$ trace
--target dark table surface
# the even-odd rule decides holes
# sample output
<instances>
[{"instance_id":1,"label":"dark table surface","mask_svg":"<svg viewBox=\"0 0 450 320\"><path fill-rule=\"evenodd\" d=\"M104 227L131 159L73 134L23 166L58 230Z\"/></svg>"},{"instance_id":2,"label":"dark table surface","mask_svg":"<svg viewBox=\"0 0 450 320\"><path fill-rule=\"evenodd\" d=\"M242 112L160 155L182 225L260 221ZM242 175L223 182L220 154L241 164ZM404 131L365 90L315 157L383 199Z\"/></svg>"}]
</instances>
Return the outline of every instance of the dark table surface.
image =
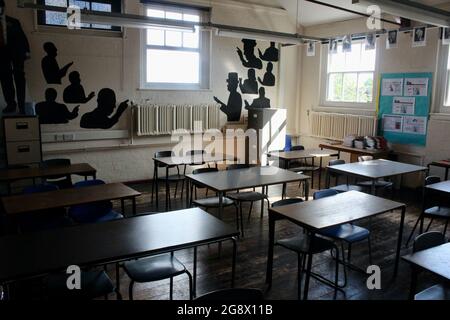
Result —
<instances>
[{"instance_id":1,"label":"dark table surface","mask_svg":"<svg viewBox=\"0 0 450 320\"><path fill-rule=\"evenodd\" d=\"M309 149L305 150L294 151L280 152L272 152L268 153L269 156L279 158L285 160L293 160L309 158L313 158L328 157L336 155L336 151L331 151L316 149Z\"/></svg>"},{"instance_id":2,"label":"dark table surface","mask_svg":"<svg viewBox=\"0 0 450 320\"><path fill-rule=\"evenodd\" d=\"M414 265L418 266L431 272L446 279L450 280L450 242L445 244L404 256L401 258L405 261Z\"/></svg>"},{"instance_id":3,"label":"dark table surface","mask_svg":"<svg viewBox=\"0 0 450 320\"><path fill-rule=\"evenodd\" d=\"M82 163L78 164L73 164L65 166L54 166L45 168L35 167L15 169L6 169L0 171L0 181L11 181L23 179L40 178L55 176L61 176L74 174L85 175L92 175L96 173L96 169L90 165L86 163Z\"/></svg>"},{"instance_id":4,"label":"dark table surface","mask_svg":"<svg viewBox=\"0 0 450 320\"><path fill-rule=\"evenodd\" d=\"M444 181L442 182L428 185L424 188L434 191L437 191L446 193L450 193L450 181Z\"/></svg>"},{"instance_id":5,"label":"dark table surface","mask_svg":"<svg viewBox=\"0 0 450 320\"><path fill-rule=\"evenodd\" d=\"M222 154L200 154L198 155L189 156L177 157L179 156L169 157L153 158L153 160L168 166L179 165L189 165L202 164L210 162L234 161L237 159L233 156Z\"/></svg>"}]
</instances>

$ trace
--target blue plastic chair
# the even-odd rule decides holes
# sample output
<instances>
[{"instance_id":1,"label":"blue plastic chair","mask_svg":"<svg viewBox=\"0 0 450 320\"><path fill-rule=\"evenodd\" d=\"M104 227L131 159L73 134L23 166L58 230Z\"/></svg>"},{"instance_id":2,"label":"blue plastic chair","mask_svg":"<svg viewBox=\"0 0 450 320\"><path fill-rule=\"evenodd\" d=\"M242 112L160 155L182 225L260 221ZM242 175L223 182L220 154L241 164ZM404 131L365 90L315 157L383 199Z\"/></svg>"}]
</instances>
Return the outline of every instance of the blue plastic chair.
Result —
<instances>
[{"instance_id":1,"label":"blue plastic chair","mask_svg":"<svg viewBox=\"0 0 450 320\"><path fill-rule=\"evenodd\" d=\"M110 221L123 218L123 215L112 210L112 203L109 201L105 201L103 202L99 202L80 205L73 206L69 210L69 215L75 222L80 223L93 223ZM80 188L99 185L106 184L101 180L98 179L94 180L81 181L74 184L74 189Z\"/></svg>"},{"instance_id":2,"label":"blue plastic chair","mask_svg":"<svg viewBox=\"0 0 450 320\"><path fill-rule=\"evenodd\" d=\"M290 135L286 135L285 138L285 146L284 151L291 151L292 145L292 137Z\"/></svg>"}]
</instances>

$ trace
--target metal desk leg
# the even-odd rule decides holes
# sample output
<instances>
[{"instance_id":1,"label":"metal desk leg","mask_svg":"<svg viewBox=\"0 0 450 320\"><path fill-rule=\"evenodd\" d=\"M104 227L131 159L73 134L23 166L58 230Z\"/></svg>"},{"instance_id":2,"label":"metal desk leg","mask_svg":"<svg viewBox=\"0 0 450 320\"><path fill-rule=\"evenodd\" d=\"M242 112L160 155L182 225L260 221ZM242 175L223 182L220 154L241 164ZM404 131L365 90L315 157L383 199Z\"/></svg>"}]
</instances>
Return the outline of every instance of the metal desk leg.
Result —
<instances>
[{"instance_id":1,"label":"metal desk leg","mask_svg":"<svg viewBox=\"0 0 450 320\"><path fill-rule=\"evenodd\" d=\"M237 255L237 241L235 237L232 238L233 244L233 252L232 269L232 274L231 287L234 288L235 284L236 265Z\"/></svg>"},{"instance_id":2,"label":"metal desk leg","mask_svg":"<svg viewBox=\"0 0 450 320\"><path fill-rule=\"evenodd\" d=\"M305 197L305 201L308 201L309 197L309 180L305 180L304 183L304 189Z\"/></svg>"},{"instance_id":3,"label":"metal desk leg","mask_svg":"<svg viewBox=\"0 0 450 320\"><path fill-rule=\"evenodd\" d=\"M136 197L133 197L132 200L132 214L135 215L137 214L136 203Z\"/></svg>"},{"instance_id":4,"label":"metal desk leg","mask_svg":"<svg viewBox=\"0 0 450 320\"><path fill-rule=\"evenodd\" d=\"M319 179L318 177L319 181L318 190L321 190L321 183L322 171L323 161L323 157L320 157L319 164Z\"/></svg>"},{"instance_id":5,"label":"metal desk leg","mask_svg":"<svg viewBox=\"0 0 450 320\"><path fill-rule=\"evenodd\" d=\"M411 282L409 295L408 299L410 300L414 300L414 298L416 291L418 274L416 268L412 266L411 269Z\"/></svg>"},{"instance_id":6,"label":"metal desk leg","mask_svg":"<svg viewBox=\"0 0 450 320\"><path fill-rule=\"evenodd\" d=\"M193 293L194 299L196 296L196 288L197 270L197 247L194 247L193 267Z\"/></svg>"},{"instance_id":7,"label":"metal desk leg","mask_svg":"<svg viewBox=\"0 0 450 320\"><path fill-rule=\"evenodd\" d=\"M117 298L119 301L121 297L120 292L120 268L119 263L116 263L116 292Z\"/></svg>"},{"instance_id":8,"label":"metal desk leg","mask_svg":"<svg viewBox=\"0 0 450 320\"><path fill-rule=\"evenodd\" d=\"M405 215L406 211L406 206L402 207L400 224L399 229L398 236L398 240L397 245L395 262L394 273L394 279L397 275L400 258L400 255L402 240L404 224Z\"/></svg>"},{"instance_id":9,"label":"metal desk leg","mask_svg":"<svg viewBox=\"0 0 450 320\"><path fill-rule=\"evenodd\" d=\"M169 168L170 167L166 166L165 187L166 189L166 199L165 210L167 211L169 210L170 202L170 196L169 179Z\"/></svg>"},{"instance_id":10,"label":"metal desk leg","mask_svg":"<svg viewBox=\"0 0 450 320\"><path fill-rule=\"evenodd\" d=\"M449 168L447 167L445 171L445 179L447 182L449 173Z\"/></svg>"},{"instance_id":11,"label":"metal desk leg","mask_svg":"<svg viewBox=\"0 0 450 320\"><path fill-rule=\"evenodd\" d=\"M375 196L376 194L376 185L375 187L376 183L376 179L374 179L372 180L371 189L371 194Z\"/></svg>"},{"instance_id":12,"label":"metal desk leg","mask_svg":"<svg viewBox=\"0 0 450 320\"><path fill-rule=\"evenodd\" d=\"M190 180L186 178L185 180L186 182L186 208L190 208Z\"/></svg>"},{"instance_id":13,"label":"metal desk leg","mask_svg":"<svg viewBox=\"0 0 450 320\"><path fill-rule=\"evenodd\" d=\"M271 215L269 211L269 239L268 258L267 262L266 279L266 284L268 285L268 289L270 289L272 284L273 261L274 246L275 236L275 219L272 214Z\"/></svg>"},{"instance_id":14,"label":"metal desk leg","mask_svg":"<svg viewBox=\"0 0 450 320\"><path fill-rule=\"evenodd\" d=\"M304 295L303 299L306 300L308 299L309 285L311 274L312 265L313 253L313 249L315 237L315 233L312 232L310 235L310 239L309 250L307 258L308 259L307 263L306 274L304 291Z\"/></svg>"},{"instance_id":15,"label":"metal desk leg","mask_svg":"<svg viewBox=\"0 0 450 320\"><path fill-rule=\"evenodd\" d=\"M156 204L156 209L159 210L159 183L158 170L157 163L158 162L154 161L154 165L155 175L154 173L155 180L154 184L155 186L155 190L154 192L156 199L155 198Z\"/></svg>"},{"instance_id":16,"label":"metal desk leg","mask_svg":"<svg viewBox=\"0 0 450 320\"><path fill-rule=\"evenodd\" d=\"M311 180L311 188L314 188L314 170L315 160L314 156L311 160L312 164Z\"/></svg>"}]
</instances>

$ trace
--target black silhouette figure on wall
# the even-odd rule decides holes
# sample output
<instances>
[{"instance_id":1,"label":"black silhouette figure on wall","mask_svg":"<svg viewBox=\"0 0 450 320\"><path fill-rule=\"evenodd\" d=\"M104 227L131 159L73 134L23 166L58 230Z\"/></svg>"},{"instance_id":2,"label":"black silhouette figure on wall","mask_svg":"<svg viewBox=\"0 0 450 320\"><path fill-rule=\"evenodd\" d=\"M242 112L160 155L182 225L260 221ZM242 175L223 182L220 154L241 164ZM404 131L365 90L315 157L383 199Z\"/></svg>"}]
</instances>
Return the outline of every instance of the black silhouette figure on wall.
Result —
<instances>
[{"instance_id":1,"label":"black silhouette figure on wall","mask_svg":"<svg viewBox=\"0 0 450 320\"><path fill-rule=\"evenodd\" d=\"M262 66L262 62L255 54L255 48L257 44L255 40L247 39L243 39L242 41L244 45L243 49L243 53L240 48L237 48L237 52L244 67L249 68L262 69L263 65Z\"/></svg>"},{"instance_id":2,"label":"black silhouette figure on wall","mask_svg":"<svg viewBox=\"0 0 450 320\"><path fill-rule=\"evenodd\" d=\"M79 106L75 107L72 112L69 111L66 105L56 102L57 95L57 91L52 88L48 88L45 93L45 101L40 103L36 104L35 109L38 116L41 124L62 124L67 123L72 120L78 117Z\"/></svg>"},{"instance_id":3,"label":"black silhouette figure on wall","mask_svg":"<svg viewBox=\"0 0 450 320\"><path fill-rule=\"evenodd\" d=\"M255 69L249 69L248 72L248 79L244 80L243 84L242 82L242 78L239 78L239 87L242 93L245 94L257 94L258 92L258 81L257 83Z\"/></svg>"},{"instance_id":4,"label":"black silhouette figure on wall","mask_svg":"<svg viewBox=\"0 0 450 320\"><path fill-rule=\"evenodd\" d=\"M120 103L115 114L111 116L114 111L116 107L116 96L113 90L108 88L104 88L99 91L97 98L97 108L90 112L84 114L81 119L80 124L81 128L100 129L108 129L114 126L119 120L121 116L128 106L128 100L124 101Z\"/></svg>"},{"instance_id":5,"label":"black silhouette figure on wall","mask_svg":"<svg viewBox=\"0 0 450 320\"><path fill-rule=\"evenodd\" d=\"M78 71L74 71L69 74L69 80L71 84L65 88L63 95L63 99L65 103L79 103L83 104L88 102L96 95L93 91L86 97L84 89L81 83L80 75Z\"/></svg>"},{"instance_id":6,"label":"black silhouette figure on wall","mask_svg":"<svg viewBox=\"0 0 450 320\"><path fill-rule=\"evenodd\" d=\"M51 42L45 42L43 48L47 55L42 59L41 67L45 78L48 84L61 84L61 79L66 76L68 69L73 65L73 61L69 63L60 69L56 59L57 55L57 49L55 45Z\"/></svg>"},{"instance_id":7,"label":"black silhouette figure on wall","mask_svg":"<svg viewBox=\"0 0 450 320\"><path fill-rule=\"evenodd\" d=\"M17 105L20 113L25 114L25 104L26 84L24 68L24 63L30 56L30 47L26 36L18 20L5 15L5 4L4 0L0 0L0 81L5 101L7 105L3 110L3 113L7 113L16 112Z\"/></svg>"},{"instance_id":8,"label":"black silhouette figure on wall","mask_svg":"<svg viewBox=\"0 0 450 320\"><path fill-rule=\"evenodd\" d=\"M268 62L265 75L262 81L260 77L258 77L258 81L264 86L275 86L276 79L275 78L274 74L272 73L273 69L273 64L270 62Z\"/></svg>"},{"instance_id":9,"label":"black silhouette figure on wall","mask_svg":"<svg viewBox=\"0 0 450 320\"><path fill-rule=\"evenodd\" d=\"M274 46L276 45L275 42L270 42L270 47L265 50L265 51L263 55L260 49L258 49L260 59L265 61L274 62L278 62L279 60L279 50Z\"/></svg>"},{"instance_id":10,"label":"black silhouette figure on wall","mask_svg":"<svg viewBox=\"0 0 450 320\"><path fill-rule=\"evenodd\" d=\"M227 88L230 93L227 105L220 100L216 97L214 97L214 100L221 105L221 111L225 113L229 122L235 121L239 121L241 116L242 106L242 99L241 95L237 92L238 84L239 84L238 77L238 73L229 73L228 75L227 84L228 82Z\"/></svg>"},{"instance_id":11,"label":"black silhouette figure on wall","mask_svg":"<svg viewBox=\"0 0 450 320\"><path fill-rule=\"evenodd\" d=\"M266 98L265 95L265 88L263 87L262 86L259 90L259 97L253 100L252 104L250 105L246 99L245 101L246 109L251 108L271 108L270 103L270 99Z\"/></svg>"}]
</instances>

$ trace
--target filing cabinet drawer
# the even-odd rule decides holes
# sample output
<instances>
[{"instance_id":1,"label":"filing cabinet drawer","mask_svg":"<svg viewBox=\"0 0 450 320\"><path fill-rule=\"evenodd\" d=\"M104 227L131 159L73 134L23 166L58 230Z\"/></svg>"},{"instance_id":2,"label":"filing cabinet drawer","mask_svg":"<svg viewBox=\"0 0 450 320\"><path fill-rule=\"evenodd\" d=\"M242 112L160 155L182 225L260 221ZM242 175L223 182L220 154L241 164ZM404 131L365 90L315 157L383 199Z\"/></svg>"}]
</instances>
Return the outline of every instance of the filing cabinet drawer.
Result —
<instances>
[{"instance_id":1,"label":"filing cabinet drawer","mask_svg":"<svg viewBox=\"0 0 450 320\"><path fill-rule=\"evenodd\" d=\"M37 163L41 162L41 150L40 141L22 141L18 142L6 142L7 157L7 161L8 165L24 164Z\"/></svg>"},{"instance_id":2,"label":"filing cabinet drawer","mask_svg":"<svg viewBox=\"0 0 450 320\"><path fill-rule=\"evenodd\" d=\"M4 119L5 133L5 138L6 142L13 141L19 141L40 140L40 134L39 121L37 117L13 117Z\"/></svg>"}]
</instances>

